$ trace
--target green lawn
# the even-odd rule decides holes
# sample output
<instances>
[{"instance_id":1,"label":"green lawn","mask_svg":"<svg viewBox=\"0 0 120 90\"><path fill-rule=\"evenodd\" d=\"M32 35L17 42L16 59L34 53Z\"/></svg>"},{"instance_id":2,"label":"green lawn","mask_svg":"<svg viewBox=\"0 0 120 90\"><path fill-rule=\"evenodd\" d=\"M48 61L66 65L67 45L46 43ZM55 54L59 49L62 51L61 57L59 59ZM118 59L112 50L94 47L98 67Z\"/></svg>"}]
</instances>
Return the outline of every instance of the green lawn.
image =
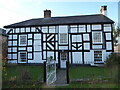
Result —
<instances>
[{"instance_id":1,"label":"green lawn","mask_svg":"<svg viewBox=\"0 0 120 90\"><path fill-rule=\"evenodd\" d=\"M106 77L111 77L111 74L109 69L108 68L100 67L88 67L80 66L82 67L79 66L77 67L71 67L69 70L69 74L71 79L80 79L83 78L81 79L87 78L92 79L95 78L93 79L97 78Z\"/></svg>"},{"instance_id":2,"label":"green lawn","mask_svg":"<svg viewBox=\"0 0 120 90\"><path fill-rule=\"evenodd\" d=\"M3 68L2 76L3 88L16 86L18 84L21 82L22 83L24 83L24 84L19 85L19 87L23 87L21 86L27 87L27 84L31 83L30 84L29 86L28 84L29 87L33 85L33 86L35 85L31 82L35 82L35 84L38 80L39 82L43 80L43 67L41 66L32 66L18 65L8 65L8 66ZM26 77L27 78L30 77L29 81L28 79L26 81ZM27 82L25 86L25 83L27 81L28 80L28 82Z\"/></svg>"},{"instance_id":3,"label":"green lawn","mask_svg":"<svg viewBox=\"0 0 120 90\"><path fill-rule=\"evenodd\" d=\"M49 88L51 87L45 87L47 86L43 85L45 84L38 81L43 81L43 67L41 66L33 66L17 65L9 65L3 69L3 79L2 77L3 81L3 88ZM70 79L70 80L74 80L67 86L63 86L53 87L52 88L117 88L119 84L111 82L104 83L100 83L98 82L96 83L92 82L94 83L89 83L73 82L73 81L77 79L84 79L88 78L92 80L99 78L106 78L111 77L111 74L110 69L102 67L83 67L85 66L79 67L80 66L76 67L70 67L69 71ZM24 77L28 76L26 77L31 77L31 79L27 82L26 80L22 80L22 82L18 82L21 81L21 75L26 76Z\"/></svg>"}]
</instances>

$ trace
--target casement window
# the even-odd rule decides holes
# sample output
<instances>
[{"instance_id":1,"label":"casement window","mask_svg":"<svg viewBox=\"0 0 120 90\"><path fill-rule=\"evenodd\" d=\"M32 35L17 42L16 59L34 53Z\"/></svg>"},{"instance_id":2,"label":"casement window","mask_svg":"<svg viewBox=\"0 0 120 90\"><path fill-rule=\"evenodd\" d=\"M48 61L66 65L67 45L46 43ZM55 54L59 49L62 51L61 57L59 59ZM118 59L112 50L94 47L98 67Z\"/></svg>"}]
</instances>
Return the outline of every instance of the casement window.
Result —
<instances>
[{"instance_id":1,"label":"casement window","mask_svg":"<svg viewBox=\"0 0 120 90\"><path fill-rule=\"evenodd\" d=\"M102 61L102 51L94 51L94 61Z\"/></svg>"},{"instance_id":2,"label":"casement window","mask_svg":"<svg viewBox=\"0 0 120 90\"><path fill-rule=\"evenodd\" d=\"M67 38L68 38L66 33L61 33L60 36L60 44L67 44Z\"/></svg>"},{"instance_id":3,"label":"casement window","mask_svg":"<svg viewBox=\"0 0 120 90\"><path fill-rule=\"evenodd\" d=\"M25 52L20 52L20 61L22 62L26 62L27 58L27 53Z\"/></svg>"},{"instance_id":4,"label":"casement window","mask_svg":"<svg viewBox=\"0 0 120 90\"><path fill-rule=\"evenodd\" d=\"M92 32L92 37L93 43L102 43L102 32Z\"/></svg>"},{"instance_id":5,"label":"casement window","mask_svg":"<svg viewBox=\"0 0 120 90\"><path fill-rule=\"evenodd\" d=\"M67 60L67 53L63 52L61 54L61 60Z\"/></svg>"},{"instance_id":6,"label":"casement window","mask_svg":"<svg viewBox=\"0 0 120 90\"><path fill-rule=\"evenodd\" d=\"M20 45L26 45L27 43L27 36L25 35L21 35L20 38Z\"/></svg>"}]
</instances>

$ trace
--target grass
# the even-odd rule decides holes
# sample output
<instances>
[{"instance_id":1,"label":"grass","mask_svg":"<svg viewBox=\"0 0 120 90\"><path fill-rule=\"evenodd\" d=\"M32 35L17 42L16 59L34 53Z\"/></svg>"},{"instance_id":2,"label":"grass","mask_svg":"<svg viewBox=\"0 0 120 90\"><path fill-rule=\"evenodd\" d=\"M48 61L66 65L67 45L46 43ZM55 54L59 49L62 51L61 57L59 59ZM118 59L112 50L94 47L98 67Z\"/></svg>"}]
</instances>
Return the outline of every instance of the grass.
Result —
<instances>
[{"instance_id":1,"label":"grass","mask_svg":"<svg viewBox=\"0 0 120 90\"><path fill-rule=\"evenodd\" d=\"M3 77L2 76L3 82L3 88L12 87L17 87L18 85L16 84L21 84L19 86L20 88L20 86L23 87L21 86L27 87L27 85L26 85L25 84L26 80L25 82L25 80L22 80L22 83L24 83L24 84L22 84L18 83L21 81L22 76L25 77L26 77L26 74L28 74L29 77L31 77L30 81L28 81L28 83L26 83L27 84L29 83L29 85L28 85L29 87L32 86L31 84L33 84L33 86L36 84L31 83L33 82L42 81L43 79L43 67L41 66L32 66L18 65L9 65L5 67L4 66L2 75ZM25 73L26 72L27 70L27 73Z\"/></svg>"},{"instance_id":2,"label":"grass","mask_svg":"<svg viewBox=\"0 0 120 90\"><path fill-rule=\"evenodd\" d=\"M110 71L108 68L100 67L86 67L82 66L84 67L71 67L69 70L70 78L73 79L80 79L83 78L81 79L87 78L92 79L95 78L93 79L97 78L106 77L110 77L111 76Z\"/></svg>"},{"instance_id":3,"label":"grass","mask_svg":"<svg viewBox=\"0 0 120 90\"><path fill-rule=\"evenodd\" d=\"M38 81L42 81L43 79L43 67L41 66L30 66L20 65L22 66L18 65L9 65L3 69L3 88L118 88L118 84L116 83L111 82L103 83L88 83L74 82L70 82L70 83L68 86L64 86L48 87L43 84L45 83L37 82ZM69 71L70 79L73 80L78 79L82 79L89 78L93 80L94 79L104 77L111 77L110 69L102 67L87 67L81 66L83 67L70 67ZM21 72L22 73L27 70L28 72L28 73L31 77L31 82L30 80L28 84L26 81L24 81L21 83L17 83L17 81L19 81L21 76Z\"/></svg>"}]
</instances>

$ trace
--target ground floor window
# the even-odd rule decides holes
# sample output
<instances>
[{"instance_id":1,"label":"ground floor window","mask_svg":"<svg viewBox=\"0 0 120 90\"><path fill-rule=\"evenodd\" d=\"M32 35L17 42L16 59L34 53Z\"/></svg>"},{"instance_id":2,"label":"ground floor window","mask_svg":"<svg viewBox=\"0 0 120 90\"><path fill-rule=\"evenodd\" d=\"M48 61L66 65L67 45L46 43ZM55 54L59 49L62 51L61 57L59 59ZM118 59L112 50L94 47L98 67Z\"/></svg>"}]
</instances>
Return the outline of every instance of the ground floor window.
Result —
<instances>
[{"instance_id":1,"label":"ground floor window","mask_svg":"<svg viewBox=\"0 0 120 90\"><path fill-rule=\"evenodd\" d=\"M20 52L20 61L22 62L26 62L27 58L27 53L25 52Z\"/></svg>"},{"instance_id":2,"label":"ground floor window","mask_svg":"<svg viewBox=\"0 0 120 90\"><path fill-rule=\"evenodd\" d=\"M102 61L102 51L94 51L94 61Z\"/></svg>"}]
</instances>

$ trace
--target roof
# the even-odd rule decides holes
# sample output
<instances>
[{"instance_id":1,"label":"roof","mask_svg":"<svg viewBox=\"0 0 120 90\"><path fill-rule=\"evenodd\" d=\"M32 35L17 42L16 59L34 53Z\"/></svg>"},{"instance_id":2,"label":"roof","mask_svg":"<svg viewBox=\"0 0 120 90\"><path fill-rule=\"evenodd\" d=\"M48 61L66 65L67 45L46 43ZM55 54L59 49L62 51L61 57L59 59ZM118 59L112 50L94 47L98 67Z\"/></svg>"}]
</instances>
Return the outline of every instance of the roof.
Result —
<instances>
[{"instance_id":1,"label":"roof","mask_svg":"<svg viewBox=\"0 0 120 90\"><path fill-rule=\"evenodd\" d=\"M43 18L40 18L32 19L24 21L9 25L3 27L6 28L10 28L25 27L40 26L55 25L61 25L76 24L93 24L108 23L114 23L114 21L113 21L107 17L101 14L98 14L94 15L87 15L73 16L58 17Z\"/></svg>"},{"instance_id":2,"label":"roof","mask_svg":"<svg viewBox=\"0 0 120 90\"><path fill-rule=\"evenodd\" d=\"M0 28L0 35L7 36L9 35L6 34L6 30Z\"/></svg>"}]
</instances>

